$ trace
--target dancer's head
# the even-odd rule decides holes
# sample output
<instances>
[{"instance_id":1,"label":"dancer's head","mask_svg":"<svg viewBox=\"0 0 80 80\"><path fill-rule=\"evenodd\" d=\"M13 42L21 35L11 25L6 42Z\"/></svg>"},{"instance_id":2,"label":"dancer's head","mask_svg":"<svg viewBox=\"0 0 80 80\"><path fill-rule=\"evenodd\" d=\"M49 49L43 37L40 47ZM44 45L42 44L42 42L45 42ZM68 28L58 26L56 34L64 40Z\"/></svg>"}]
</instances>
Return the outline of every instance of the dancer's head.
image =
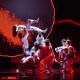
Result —
<instances>
[{"instance_id":1,"label":"dancer's head","mask_svg":"<svg viewBox=\"0 0 80 80\"><path fill-rule=\"evenodd\" d=\"M62 39L61 42L62 45L65 46L66 46L66 39Z\"/></svg>"},{"instance_id":2,"label":"dancer's head","mask_svg":"<svg viewBox=\"0 0 80 80\"><path fill-rule=\"evenodd\" d=\"M21 40L23 38L23 34L21 33L19 33L18 36Z\"/></svg>"},{"instance_id":3,"label":"dancer's head","mask_svg":"<svg viewBox=\"0 0 80 80\"><path fill-rule=\"evenodd\" d=\"M50 40L49 39L45 39L44 42L46 46L49 46L50 42Z\"/></svg>"},{"instance_id":4,"label":"dancer's head","mask_svg":"<svg viewBox=\"0 0 80 80\"><path fill-rule=\"evenodd\" d=\"M71 45L71 40L68 39L66 42L67 45Z\"/></svg>"}]
</instances>

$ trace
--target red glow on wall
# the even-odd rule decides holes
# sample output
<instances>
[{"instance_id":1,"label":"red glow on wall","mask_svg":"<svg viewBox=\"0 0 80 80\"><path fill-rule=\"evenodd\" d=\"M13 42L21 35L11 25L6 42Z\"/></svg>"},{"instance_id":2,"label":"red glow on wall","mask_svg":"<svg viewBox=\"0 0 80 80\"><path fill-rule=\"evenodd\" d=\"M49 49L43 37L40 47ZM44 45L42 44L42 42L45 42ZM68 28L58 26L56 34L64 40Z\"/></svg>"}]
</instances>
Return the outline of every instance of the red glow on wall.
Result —
<instances>
[{"instance_id":1,"label":"red glow on wall","mask_svg":"<svg viewBox=\"0 0 80 80\"><path fill-rule=\"evenodd\" d=\"M0 33L4 36L5 36L8 41L12 41L10 42L17 45L21 45L20 40L18 37L13 37L12 31L13 25L18 24L25 24L25 22L24 22L19 19L13 14L12 15L9 11L1 9L0 10Z\"/></svg>"},{"instance_id":2,"label":"red glow on wall","mask_svg":"<svg viewBox=\"0 0 80 80\"><path fill-rule=\"evenodd\" d=\"M65 20L60 20L55 22L55 26L57 24L63 23L67 23L67 22L77 26L80 26L80 23L73 20L67 19L63 19Z\"/></svg>"}]
</instances>

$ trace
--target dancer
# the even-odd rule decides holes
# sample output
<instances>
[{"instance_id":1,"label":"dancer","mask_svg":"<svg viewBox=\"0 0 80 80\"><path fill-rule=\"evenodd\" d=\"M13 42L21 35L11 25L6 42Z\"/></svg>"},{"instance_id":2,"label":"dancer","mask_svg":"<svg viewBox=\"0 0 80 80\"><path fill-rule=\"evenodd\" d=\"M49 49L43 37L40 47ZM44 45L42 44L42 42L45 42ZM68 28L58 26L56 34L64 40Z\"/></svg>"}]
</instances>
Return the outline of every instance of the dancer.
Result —
<instances>
[{"instance_id":1,"label":"dancer","mask_svg":"<svg viewBox=\"0 0 80 80\"><path fill-rule=\"evenodd\" d=\"M68 55L67 57L68 49L66 46L66 39L62 39L61 42L62 46L60 47L55 48L55 51L59 53L60 64L63 72L66 70L66 62Z\"/></svg>"},{"instance_id":2,"label":"dancer","mask_svg":"<svg viewBox=\"0 0 80 80\"><path fill-rule=\"evenodd\" d=\"M62 60L66 61L67 55L68 54L66 54L68 50L67 51L66 43L66 39L62 39L61 42L62 46L55 48L55 50L58 54L59 52L59 57L60 61L64 61Z\"/></svg>"},{"instance_id":3,"label":"dancer","mask_svg":"<svg viewBox=\"0 0 80 80\"><path fill-rule=\"evenodd\" d=\"M39 22L39 18L36 20L28 19L27 21L27 25L14 25L13 28L13 36L15 37L16 36L18 31L21 31L25 29L28 31L33 31L31 30L43 33L46 33L47 29L43 30L37 27L31 25L34 23L38 23Z\"/></svg>"},{"instance_id":4,"label":"dancer","mask_svg":"<svg viewBox=\"0 0 80 80\"><path fill-rule=\"evenodd\" d=\"M25 35L22 35L20 32L18 35L19 38L21 39L23 52L26 56L29 56L30 55L29 48L28 38L29 34L27 30L25 28Z\"/></svg>"},{"instance_id":5,"label":"dancer","mask_svg":"<svg viewBox=\"0 0 80 80\"><path fill-rule=\"evenodd\" d=\"M36 45L34 45L29 52L30 54L30 55L26 57L25 55L21 60L17 70L15 71L18 72L25 72L26 73L27 70L30 69L31 69L33 72L35 67L36 69L38 64L39 64L40 59L37 54L36 56L37 51L38 53L38 46ZM26 71L25 71L25 70L26 70Z\"/></svg>"},{"instance_id":6,"label":"dancer","mask_svg":"<svg viewBox=\"0 0 80 80\"><path fill-rule=\"evenodd\" d=\"M24 55L25 55L21 60L17 70L15 71L18 72L19 72L20 68L21 70L22 65L24 62L26 58L26 57L30 56L29 48L29 44L27 39L28 39L29 34L25 28L25 35L23 35L20 33L19 32L18 36L21 40L23 45L22 47Z\"/></svg>"},{"instance_id":7,"label":"dancer","mask_svg":"<svg viewBox=\"0 0 80 80\"><path fill-rule=\"evenodd\" d=\"M71 64L74 64L72 63L76 62L76 58L75 53L76 55L76 50L74 48L71 44L71 40L69 38L66 42L66 45L68 49L68 54L67 52L68 56L67 65L66 66L68 71L71 71L69 72L74 73L74 71Z\"/></svg>"},{"instance_id":8,"label":"dancer","mask_svg":"<svg viewBox=\"0 0 80 80\"><path fill-rule=\"evenodd\" d=\"M53 60L54 56L53 50L50 42L49 39L45 39L44 43L45 41L45 46L40 46L40 49L43 55L43 59L40 61L40 63L38 67L38 71L41 73L47 73L45 72L50 73L52 73L53 72L52 65Z\"/></svg>"},{"instance_id":9,"label":"dancer","mask_svg":"<svg viewBox=\"0 0 80 80\"><path fill-rule=\"evenodd\" d=\"M68 39L66 42L66 43L68 50L68 58L74 58L75 60L75 55L76 51L72 45L71 44L71 40Z\"/></svg>"},{"instance_id":10,"label":"dancer","mask_svg":"<svg viewBox=\"0 0 80 80\"><path fill-rule=\"evenodd\" d=\"M23 47L23 51L25 55L21 60L17 70L15 71L17 72L24 71L24 69L26 65L26 63L30 63L32 67L33 66L34 68L35 60L35 52L37 49L36 45L34 48L33 46L31 50L29 50L29 46L28 39L27 39L29 35L29 34L25 28L25 33L26 31L25 36L22 36L21 32L19 35L18 35L21 40L23 44L22 49ZM38 59L37 56L36 59Z\"/></svg>"}]
</instances>

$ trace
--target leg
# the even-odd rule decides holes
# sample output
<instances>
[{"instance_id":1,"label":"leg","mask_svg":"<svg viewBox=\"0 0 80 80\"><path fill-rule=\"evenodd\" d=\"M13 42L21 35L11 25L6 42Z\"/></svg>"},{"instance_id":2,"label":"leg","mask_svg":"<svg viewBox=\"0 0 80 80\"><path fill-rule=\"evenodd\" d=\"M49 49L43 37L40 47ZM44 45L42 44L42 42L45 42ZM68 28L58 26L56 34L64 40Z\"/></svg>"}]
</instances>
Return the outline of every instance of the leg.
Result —
<instances>
[{"instance_id":1,"label":"leg","mask_svg":"<svg viewBox=\"0 0 80 80\"><path fill-rule=\"evenodd\" d=\"M53 71L52 65L53 61L53 55L51 54L49 54L47 58L48 70L51 74Z\"/></svg>"},{"instance_id":2,"label":"leg","mask_svg":"<svg viewBox=\"0 0 80 80\"><path fill-rule=\"evenodd\" d=\"M46 33L47 29L43 30L37 27L31 26L30 25L30 29L35 31L40 32Z\"/></svg>"},{"instance_id":3,"label":"leg","mask_svg":"<svg viewBox=\"0 0 80 80\"><path fill-rule=\"evenodd\" d=\"M70 63L67 61L65 63L67 71L74 72L74 70Z\"/></svg>"},{"instance_id":4,"label":"leg","mask_svg":"<svg viewBox=\"0 0 80 80\"><path fill-rule=\"evenodd\" d=\"M45 63L46 65L45 60L46 59L44 59L40 61L38 68L39 73L45 73L46 72Z\"/></svg>"}]
</instances>

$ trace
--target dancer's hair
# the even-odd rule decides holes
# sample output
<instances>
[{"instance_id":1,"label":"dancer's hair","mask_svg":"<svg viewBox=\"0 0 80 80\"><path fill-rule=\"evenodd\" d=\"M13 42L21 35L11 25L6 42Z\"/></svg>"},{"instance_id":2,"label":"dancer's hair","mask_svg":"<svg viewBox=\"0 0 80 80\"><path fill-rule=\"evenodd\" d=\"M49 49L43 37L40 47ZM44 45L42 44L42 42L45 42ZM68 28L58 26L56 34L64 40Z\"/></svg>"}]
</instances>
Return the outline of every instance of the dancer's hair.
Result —
<instances>
[{"instance_id":1,"label":"dancer's hair","mask_svg":"<svg viewBox=\"0 0 80 80\"><path fill-rule=\"evenodd\" d=\"M66 39L62 39L61 42L62 44L62 42L66 42Z\"/></svg>"},{"instance_id":2,"label":"dancer's hair","mask_svg":"<svg viewBox=\"0 0 80 80\"><path fill-rule=\"evenodd\" d=\"M45 39L45 41L44 41L47 46L49 46L50 42L50 40L49 39Z\"/></svg>"},{"instance_id":3,"label":"dancer's hair","mask_svg":"<svg viewBox=\"0 0 80 80\"><path fill-rule=\"evenodd\" d=\"M20 33L19 32L18 36L20 39L24 36Z\"/></svg>"}]
</instances>

